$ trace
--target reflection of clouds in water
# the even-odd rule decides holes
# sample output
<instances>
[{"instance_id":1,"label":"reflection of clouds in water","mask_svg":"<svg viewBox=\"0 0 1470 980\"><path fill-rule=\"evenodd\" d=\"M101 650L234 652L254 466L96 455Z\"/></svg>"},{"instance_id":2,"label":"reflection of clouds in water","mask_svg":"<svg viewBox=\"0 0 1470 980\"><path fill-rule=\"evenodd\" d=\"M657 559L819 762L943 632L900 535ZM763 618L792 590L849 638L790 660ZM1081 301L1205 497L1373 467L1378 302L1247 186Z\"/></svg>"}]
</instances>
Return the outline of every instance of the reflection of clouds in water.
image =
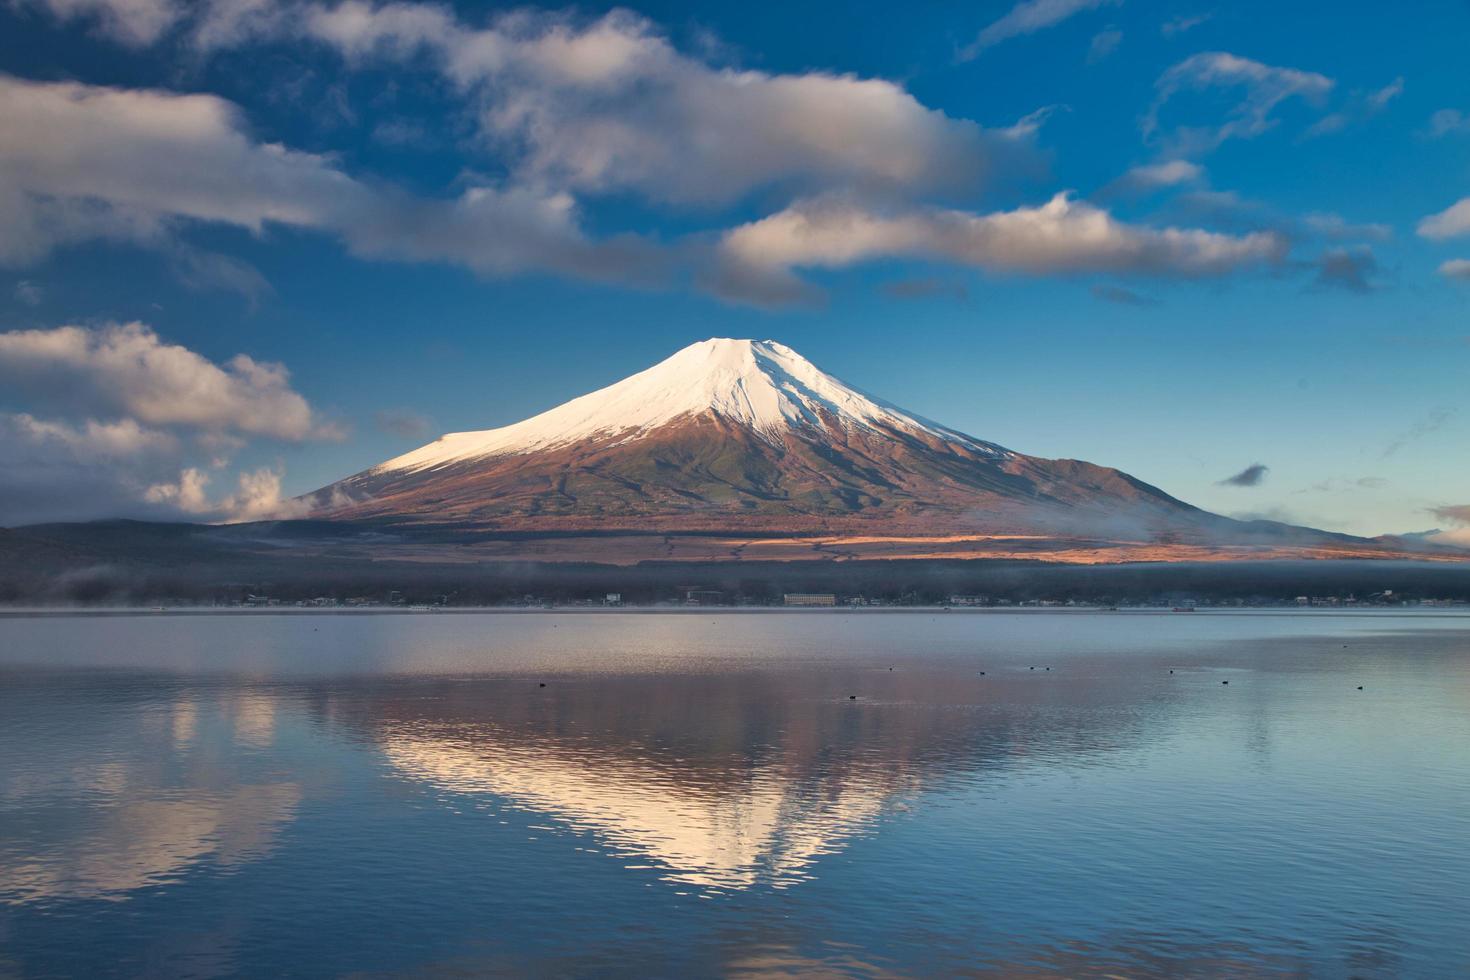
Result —
<instances>
[{"instance_id":1,"label":"reflection of clouds in water","mask_svg":"<svg viewBox=\"0 0 1470 980\"><path fill-rule=\"evenodd\" d=\"M88 898L121 899L134 889L163 883L209 857L217 867L232 868L268 852L281 826L291 819L302 797L298 786L288 783L241 786L224 795L181 798L164 795L96 809L73 832L60 832L54 826L47 828L45 849L0 854L0 900L14 904L59 898L76 899ZM4 850L14 850L15 841Z\"/></svg>"},{"instance_id":2,"label":"reflection of clouds in water","mask_svg":"<svg viewBox=\"0 0 1470 980\"><path fill-rule=\"evenodd\" d=\"M772 767L757 767L746 780L724 787L691 785L643 760L622 761L584 757L548 744L515 745L481 729L469 743L424 738L407 731L388 731L380 742L390 762L404 773L452 792L495 795L563 822L575 830L595 833L620 854L651 859L668 869L667 880L708 888L747 888L764 879L778 888L801 880L808 865L862 831L881 811L885 793L874 785L828 777L807 786Z\"/></svg>"},{"instance_id":3,"label":"reflection of clouds in water","mask_svg":"<svg viewBox=\"0 0 1470 980\"><path fill-rule=\"evenodd\" d=\"M239 698L234 705L234 731L236 741L241 744L259 748L269 747L274 739L276 723L276 705L274 699L265 695L249 694Z\"/></svg>"},{"instance_id":4,"label":"reflection of clouds in water","mask_svg":"<svg viewBox=\"0 0 1470 980\"><path fill-rule=\"evenodd\" d=\"M135 889L170 882L197 865L231 869L266 854L299 806L303 793L294 781L248 779L226 747L231 743L269 747L279 721L277 704L256 690L200 698L198 689L119 685L80 680L82 698L35 698L36 689L13 688L1 708L29 735L24 752L0 760L0 818L6 830L0 837L0 905L63 899L124 899Z\"/></svg>"},{"instance_id":5,"label":"reflection of clouds in water","mask_svg":"<svg viewBox=\"0 0 1470 980\"><path fill-rule=\"evenodd\" d=\"M816 958L788 947L768 945L749 948L721 964L721 975L730 978L747 978L794 977L859 977L881 979L905 976L871 961L870 954L859 948L828 944L823 957Z\"/></svg>"},{"instance_id":6,"label":"reflection of clouds in water","mask_svg":"<svg viewBox=\"0 0 1470 980\"><path fill-rule=\"evenodd\" d=\"M171 733L176 748L184 749L194 740L198 726L198 708L192 700L181 698L173 703L171 713Z\"/></svg>"}]
</instances>

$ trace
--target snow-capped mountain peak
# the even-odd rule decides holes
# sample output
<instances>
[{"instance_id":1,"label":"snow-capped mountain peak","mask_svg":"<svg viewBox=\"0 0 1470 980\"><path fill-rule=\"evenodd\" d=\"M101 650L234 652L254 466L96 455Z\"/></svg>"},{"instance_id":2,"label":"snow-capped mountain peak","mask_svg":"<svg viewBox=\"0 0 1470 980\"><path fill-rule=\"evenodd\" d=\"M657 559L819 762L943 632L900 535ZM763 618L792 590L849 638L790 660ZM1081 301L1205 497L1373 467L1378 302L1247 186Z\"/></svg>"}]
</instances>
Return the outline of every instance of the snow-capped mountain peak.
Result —
<instances>
[{"instance_id":1,"label":"snow-capped mountain peak","mask_svg":"<svg viewBox=\"0 0 1470 980\"><path fill-rule=\"evenodd\" d=\"M1003 455L1001 448L975 440L867 396L823 372L791 348L771 340L714 338L688 346L648 369L521 422L496 429L448 434L432 443L375 467L374 473L423 471L471 459L540 451L595 438L635 439L641 434L683 418L711 414L749 428L765 439L778 444L792 428L837 426L873 430L900 430L958 444L972 451Z\"/></svg>"}]
</instances>

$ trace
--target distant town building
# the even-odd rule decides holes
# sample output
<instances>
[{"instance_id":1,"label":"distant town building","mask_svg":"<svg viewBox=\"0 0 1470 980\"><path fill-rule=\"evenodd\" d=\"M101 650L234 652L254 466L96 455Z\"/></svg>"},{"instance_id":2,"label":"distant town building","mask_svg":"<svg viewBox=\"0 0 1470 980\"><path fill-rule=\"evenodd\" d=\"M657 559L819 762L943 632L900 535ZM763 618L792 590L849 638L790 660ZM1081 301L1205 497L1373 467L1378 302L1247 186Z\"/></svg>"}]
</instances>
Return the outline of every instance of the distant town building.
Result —
<instances>
[{"instance_id":1,"label":"distant town building","mask_svg":"<svg viewBox=\"0 0 1470 980\"><path fill-rule=\"evenodd\" d=\"M831 607L836 605L836 596L832 594L800 593L786 593L783 598L784 606L823 607Z\"/></svg>"},{"instance_id":2,"label":"distant town building","mask_svg":"<svg viewBox=\"0 0 1470 980\"><path fill-rule=\"evenodd\" d=\"M605 597L604 604L610 606L620 606L622 603L622 594L615 592L608 592Z\"/></svg>"},{"instance_id":3,"label":"distant town building","mask_svg":"<svg viewBox=\"0 0 1470 980\"><path fill-rule=\"evenodd\" d=\"M954 606L964 606L968 607L985 606L989 604L989 597L982 595L951 595L949 598L949 605Z\"/></svg>"},{"instance_id":4,"label":"distant town building","mask_svg":"<svg viewBox=\"0 0 1470 980\"><path fill-rule=\"evenodd\" d=\"M725 596L723 592L718 590L690 587L682 588L685 603L689 605L720 605L725 603Z\"/></svg>"}]
</instances>

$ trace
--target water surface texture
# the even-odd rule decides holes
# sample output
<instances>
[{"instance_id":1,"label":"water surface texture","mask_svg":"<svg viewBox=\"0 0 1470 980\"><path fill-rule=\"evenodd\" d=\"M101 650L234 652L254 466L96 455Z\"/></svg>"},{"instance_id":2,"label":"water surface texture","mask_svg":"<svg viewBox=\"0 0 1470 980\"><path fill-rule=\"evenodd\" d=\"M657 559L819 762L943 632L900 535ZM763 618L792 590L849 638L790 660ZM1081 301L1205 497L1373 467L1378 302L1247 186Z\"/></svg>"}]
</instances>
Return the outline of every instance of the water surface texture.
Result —
<instances>
[{"instance_id":1,"label":"water surface texture","mask_svg":"<svg viewBox=\"0 0 1470 980\"><path fill-rule=\"evenodd\" d=\"M553 614L17 616L0 618L0 976L506 975L1455 976L1470 972L1470 617L1428 613L684 613Z\"/></svg>"}]
</instances>

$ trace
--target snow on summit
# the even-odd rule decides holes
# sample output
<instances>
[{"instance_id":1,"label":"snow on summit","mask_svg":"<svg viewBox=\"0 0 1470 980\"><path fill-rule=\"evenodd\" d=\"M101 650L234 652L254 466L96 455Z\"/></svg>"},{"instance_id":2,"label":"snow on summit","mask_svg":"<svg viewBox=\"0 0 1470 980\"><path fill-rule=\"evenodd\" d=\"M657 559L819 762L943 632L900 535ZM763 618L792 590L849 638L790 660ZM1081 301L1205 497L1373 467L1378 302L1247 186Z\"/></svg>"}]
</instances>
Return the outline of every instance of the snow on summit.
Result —
<instances>
[{"instance_id":1,"label":"snow on summit","mask_svg":"<svg viewBox=\"0 0 1470 980\"><path fill-rule=\"evenodd\" d=\"M976 450L1001 453L1000 448L975 440L869 397L821 371L790 347L770 340L714 338L688 346L650 368L519 423L495 429L447 434L430 444L379 465L372 472L415 472L473 458L530 452L572 444L587 439L624 435L627 439L687 417L711 413L746 426L773 442L780 442L785 432L797 426L821 427L832 424L869 429L897 429L924 434Z\"/></svg>"}]
</instances>

